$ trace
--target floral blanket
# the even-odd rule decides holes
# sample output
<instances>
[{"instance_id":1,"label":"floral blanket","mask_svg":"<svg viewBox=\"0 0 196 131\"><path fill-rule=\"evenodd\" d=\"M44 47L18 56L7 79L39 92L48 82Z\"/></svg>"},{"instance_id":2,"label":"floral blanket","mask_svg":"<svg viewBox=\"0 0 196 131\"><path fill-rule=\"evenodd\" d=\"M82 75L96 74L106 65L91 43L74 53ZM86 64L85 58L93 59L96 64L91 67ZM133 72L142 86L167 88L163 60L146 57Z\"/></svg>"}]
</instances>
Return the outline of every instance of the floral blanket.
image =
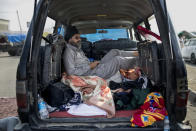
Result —
<instances>
[{"instance_id":1,"label":"floral blanket","mask_svg":"<svg viewBox=\"0 0 196 131\"><path fill-rule=\"evenodd\" d=\"M107 113L107 118L111 118L115 116L115 107L112 95L110 89L107 85L107 82L103 79L99 77L95 76L77 76L71 75L73 76L63 76L61 81L64 83L69 85L76 93L80 93L82 98L83 102L89 105L93 105L98 107L106 111Z\"/></svg>"},{"instance_id":2,"label":"floral blanket","mask_svg":"<svg viewBox=\"0 0 196 131\"><path fill-rule=\"evenodd\" d=\"M162 120L164 119L166 115L168 115L165 107L164 100L160 93L156 92L151 92L153 93L148 94L144 103L140 108L143 110L137 112L132 116L131 120L130 120L132 124L130 125L134 126L145 127L153 124L155 121Z\"/></svg>"}]
</instances>

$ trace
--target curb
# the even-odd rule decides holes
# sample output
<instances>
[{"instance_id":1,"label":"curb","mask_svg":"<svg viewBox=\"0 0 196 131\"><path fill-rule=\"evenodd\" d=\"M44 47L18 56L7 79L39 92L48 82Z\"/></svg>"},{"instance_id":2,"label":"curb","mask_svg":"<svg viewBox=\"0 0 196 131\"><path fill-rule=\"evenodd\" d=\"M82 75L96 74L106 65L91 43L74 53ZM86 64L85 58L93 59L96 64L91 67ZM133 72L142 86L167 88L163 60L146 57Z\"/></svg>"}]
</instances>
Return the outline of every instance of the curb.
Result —
<instances>
[{"instance_id":1,"label":"curb","mask_svg":"<svg viewBox=\"0 0 196 131\"><path fill-rule=\"evenodd\" d=\"M196 91L193 91L193 90L189 88L189 92L190 90L188 98L189 102L193 105L192 106L196 107Z\"/></svg>"}]
</instances>

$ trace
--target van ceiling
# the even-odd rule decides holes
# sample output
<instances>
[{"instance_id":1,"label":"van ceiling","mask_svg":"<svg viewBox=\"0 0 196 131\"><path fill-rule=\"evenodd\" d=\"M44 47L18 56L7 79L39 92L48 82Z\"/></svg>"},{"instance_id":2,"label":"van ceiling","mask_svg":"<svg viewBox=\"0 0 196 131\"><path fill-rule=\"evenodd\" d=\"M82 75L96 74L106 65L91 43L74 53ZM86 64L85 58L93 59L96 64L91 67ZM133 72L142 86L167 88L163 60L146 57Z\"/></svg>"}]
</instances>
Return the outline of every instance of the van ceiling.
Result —
<instances>
[{"instance_id":1,"label":"van ceiling","mask_svg":"<svg viewBox=\"0 0 196 131\"><path fill-rule=\"evenodd\" d=\"M49 12L48 16L55 20L61 21L61 23L66 24L64 25L71 24L77 26L77 28L82 30L82 28L86 29L87 28L91 29L104 28L121 28L125 27L126 28L132 26L132 24L144 19L152 15L153 11L150 2L150 0L51 0L51 2L49 8Z\"/></svg>"}]
</instances>

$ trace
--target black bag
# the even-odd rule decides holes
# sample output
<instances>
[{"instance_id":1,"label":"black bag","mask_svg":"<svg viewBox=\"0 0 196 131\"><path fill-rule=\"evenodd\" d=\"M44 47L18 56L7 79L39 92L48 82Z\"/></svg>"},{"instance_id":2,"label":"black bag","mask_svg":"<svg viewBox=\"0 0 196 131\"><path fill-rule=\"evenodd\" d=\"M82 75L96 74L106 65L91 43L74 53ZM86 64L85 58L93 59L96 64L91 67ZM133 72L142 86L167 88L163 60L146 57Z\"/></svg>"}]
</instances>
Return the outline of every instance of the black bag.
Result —
<instances>
[{"instance_id":1,"label":"black bag","mask_svg":"<svg viewBox=\"0 0 196 131\"><path fill-rule=\"evenodd\" d=\"M42 96L44 99L50 106L55 107L59 107L60 105L67 104L71 98L72 99L74 96L74 92L69 86L64 84L65 83L59 82L55 82L57 83L49 84L48 87L42 92Z\"/></svg>"}]
</instances>

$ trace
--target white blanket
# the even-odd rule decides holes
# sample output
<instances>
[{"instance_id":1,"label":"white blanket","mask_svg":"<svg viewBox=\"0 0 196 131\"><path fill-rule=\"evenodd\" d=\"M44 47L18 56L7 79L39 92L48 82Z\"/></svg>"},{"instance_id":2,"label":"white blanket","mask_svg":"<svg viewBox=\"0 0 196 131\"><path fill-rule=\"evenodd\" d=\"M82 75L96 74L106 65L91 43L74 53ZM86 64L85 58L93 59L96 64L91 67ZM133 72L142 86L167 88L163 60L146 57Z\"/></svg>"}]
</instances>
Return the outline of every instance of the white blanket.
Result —
<instances>
[{"instance_id":1,"label":"white blanket","mask_svg":"<svg viewBox=\"0 0 196 131\"><path fill-rule=\"evenodd\" d=\"M68 113L72 115L85 116L90 116L103 115L107 115L107 112L97 107L92 105L89 105L82 103L79 105L72 105L68 111Z\"/></svg>"}]
</instances>

